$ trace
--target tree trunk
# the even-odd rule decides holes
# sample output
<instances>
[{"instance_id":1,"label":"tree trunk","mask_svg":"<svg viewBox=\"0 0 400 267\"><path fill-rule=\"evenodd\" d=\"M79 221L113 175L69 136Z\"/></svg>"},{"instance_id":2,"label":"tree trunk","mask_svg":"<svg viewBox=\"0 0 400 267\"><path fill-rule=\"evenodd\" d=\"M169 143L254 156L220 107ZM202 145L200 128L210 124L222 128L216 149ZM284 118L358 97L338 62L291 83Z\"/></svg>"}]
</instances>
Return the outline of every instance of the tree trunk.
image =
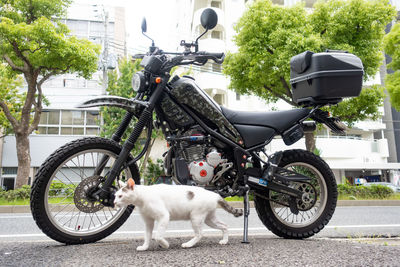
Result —
<instances>
[{"instance_id":1,"label":"tree trunk","mask_svg":"<svg viewBox=\"0 0 400 267\"><path fill-rule=\"evenodd\" d=\"M313 130L312 132L305 132L305 143L307 151L314 152L314 151L316 147L316 142Z\"/></svg>"},{"instance_id":2,"label":"tree trunk","mask_svg":"<svg viewBox=\"0 0 400 267\"><path fill-rule=\"evenodd\" d=\"M30 152L30 148L28 134L24 135L25 134L15 134L16 140L16 144L18 163L18 167L16 183L16 188L19 188L24 185L27 185L29 177L31 161Z\"/></svg>"}]
</instances>

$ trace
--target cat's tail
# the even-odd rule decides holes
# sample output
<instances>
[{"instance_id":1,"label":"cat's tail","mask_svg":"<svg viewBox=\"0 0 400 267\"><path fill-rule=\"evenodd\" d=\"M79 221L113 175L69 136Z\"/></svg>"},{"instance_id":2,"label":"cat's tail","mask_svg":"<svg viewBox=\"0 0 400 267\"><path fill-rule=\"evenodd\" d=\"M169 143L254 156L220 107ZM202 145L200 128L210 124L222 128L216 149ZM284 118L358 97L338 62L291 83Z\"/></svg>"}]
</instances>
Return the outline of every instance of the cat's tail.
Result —
<instances>
[{"instance_id":1,"label":"cat's tail","mask_svg":"<svg viewBox=\"0 0 400 267\"><path fill-rule=\"evenodd\" d=\"M226 201L222 198L218 200L218 204L226 211L232 214L236 217L242 216L243 214L243 209L238 209L233 207Z\"/></svg>"}]
</instances>

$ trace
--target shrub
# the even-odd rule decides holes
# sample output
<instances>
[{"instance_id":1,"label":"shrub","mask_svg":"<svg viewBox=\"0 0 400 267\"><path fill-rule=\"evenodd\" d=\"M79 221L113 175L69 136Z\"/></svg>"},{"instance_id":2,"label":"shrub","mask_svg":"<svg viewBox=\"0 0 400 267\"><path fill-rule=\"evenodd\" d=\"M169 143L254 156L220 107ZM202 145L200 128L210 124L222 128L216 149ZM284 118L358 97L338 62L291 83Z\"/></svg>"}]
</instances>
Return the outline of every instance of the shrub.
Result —
<instances>
[{"instance_id":1,"label":"shrub","mask_svg":"<svg viewBox=\"0 0 400 267\"><path fill-rule=\"evenodd\" d=\"M356 198L367 198L378 199L387 198L393 195L394 194L392 190L388 187L380 185L362 186L355 186L347 184L338 184L338 191L339 195L348 195L352 196Z\"/></svg>"},{"instance_id":2,"label":"shrub","mask_svg":"<svg viewBox=\"0 0 400 267\"><path fill-rule=\"evenodd\" d=\"M164 173L163 160L161 159L157 159L155 163L154 161L149 158L148 161L146 171L143 175L144 179L146 185L151 185L156 183L159 177L163 175Z\"/></svg>"},{"instance_id":3,"label":"shrub","mask_svg":"<svg viewBox=\"0 0 400 267\"><path fill-rule=\"evenodd\" d=\"M31 190L31 188L29 185L25 185L18 189L6 191L2 190L0 190L0 198L10 202L17 200L29 199Z\"/></svg>"},{"instance_id":4,"label":"shrub","mask_svg":"<svg viewBox=\"0 0 400 267\"><path fill-rule=\"evenodd\" d=\"M67 196L69 195L73 195L74 191L74 185L68 185L61 182L53 181L50 186L49 195L52 196L58 196L63 195Z\"/></svg>"}]
</instances>

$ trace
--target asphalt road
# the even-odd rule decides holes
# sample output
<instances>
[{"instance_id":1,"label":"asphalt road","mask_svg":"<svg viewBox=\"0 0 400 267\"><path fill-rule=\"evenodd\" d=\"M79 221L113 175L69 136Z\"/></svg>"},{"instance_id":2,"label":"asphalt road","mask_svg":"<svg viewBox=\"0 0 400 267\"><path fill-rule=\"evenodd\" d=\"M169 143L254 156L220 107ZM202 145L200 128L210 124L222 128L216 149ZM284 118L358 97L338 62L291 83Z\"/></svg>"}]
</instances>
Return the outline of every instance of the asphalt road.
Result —
<instances>
[{"instance_id":1,"label":"asphalt road","mask_svg":"<svg viewBox=\"0 0 400 267\"><path fill-rule=\"evenodd\" d=\"M399 266L400 246L382 245L374 245L361 243L313 238L305 240L287 240L269 236L252 236L250 244L240 244L240 237L232 237L229 243L223 246L217 243L219 238L207 236L195 248L183 249L179 246L188 239L179 237L170 238L170 248L166 250L158 247L153 243L148 251L142 252L136 252L135 247L141 244L141 239L124 239L104 241L93 244L70 246L61 245L54 242L24 242L0 243L0 266L7 266L203 266L331 266Z\"/></svg>"},{"instance_id":2,"label":"asphalt road","mask_svg":"<svg viewBox=\"0 0 400 267\"><path fill-rule=\"evenodd\" d=\"M400 238L381 239L376 237L400 237L400 207L338 207L333 218L327 227L314 237L304 240L287 240L278 238L266 229L259 220L254 209L251 210L250 225L250 244L241 244L241 237L243 222L242 218L235 218L222 210L218 209L218 217L230 225L230 240L227 246L219 246L220 233L205 226L204 232L205 236L196 247L189 249L181 249L180 244L190 239L193 233L189 222L171 222L168 229L167 236L171 246L168 250L159 248L153 240L149 251L143 252L136 252L136 247L142 244L144 227L140 217L137 213L133 213L130 219L114 234L102 241L92 244L73 246L66 246L51 240L44 236L36 226L30 214L0 214L0 266L128 266L211 266L216 265L239 266L278 266L282 265L333 266L400 266ZM363 237L374 237L367 240Z\"/></svg>"},{"instance_id":3,"label":"asphalt road","mask_svg":"<svg viewBox=\"0 0 400 267\"><path fill-rule=\"evenodd\" d=\"M388 237L396 237L400 236L400 206L394 206L390 207L337 207L331 222L316 236L322 238L373 237L379 236ZM3 214L0 214L0 241L27 241L50 240L38 228L32 218L31 214ZM134 211L126 223L116 232L108 238L133 237L143 237L144 233L144 224L138 213ZM243 231L243 217L236 218L221 209L217 209L218 218L227 223L232 234L241 234ZM167 236L191 235L193 233L190 223L186 221L174 221L169 224ZM259 219L256 213L255 209L251 209L249 221L249 230L251 234L260 234L274 236L271 232L267 231L265 227ZM219 232L204 225L204 234L219 234Z\"/></svg>"}]
</instances>

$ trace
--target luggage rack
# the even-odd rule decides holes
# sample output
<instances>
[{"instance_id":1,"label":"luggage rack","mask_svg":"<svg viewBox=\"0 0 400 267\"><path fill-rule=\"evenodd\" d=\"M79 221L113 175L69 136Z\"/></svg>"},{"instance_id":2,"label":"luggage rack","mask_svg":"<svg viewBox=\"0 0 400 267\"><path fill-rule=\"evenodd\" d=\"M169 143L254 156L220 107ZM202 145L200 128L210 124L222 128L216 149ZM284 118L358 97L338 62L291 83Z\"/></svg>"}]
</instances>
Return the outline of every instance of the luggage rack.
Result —
<instances>
[{"instance_id":1,"label":"luggage rack","mask_svg":"<svg viewBox=\"0 0 400 267\"><path fill-rule=\"evenodd\" d=\"M321 99L317 99L313 97L307 97L303 98L300 98L295 101L301 106L306 107L322 106L329 105L335 105L342 101L343 99L344 98L339 98Z\"/></svg>"}]
</instances>

